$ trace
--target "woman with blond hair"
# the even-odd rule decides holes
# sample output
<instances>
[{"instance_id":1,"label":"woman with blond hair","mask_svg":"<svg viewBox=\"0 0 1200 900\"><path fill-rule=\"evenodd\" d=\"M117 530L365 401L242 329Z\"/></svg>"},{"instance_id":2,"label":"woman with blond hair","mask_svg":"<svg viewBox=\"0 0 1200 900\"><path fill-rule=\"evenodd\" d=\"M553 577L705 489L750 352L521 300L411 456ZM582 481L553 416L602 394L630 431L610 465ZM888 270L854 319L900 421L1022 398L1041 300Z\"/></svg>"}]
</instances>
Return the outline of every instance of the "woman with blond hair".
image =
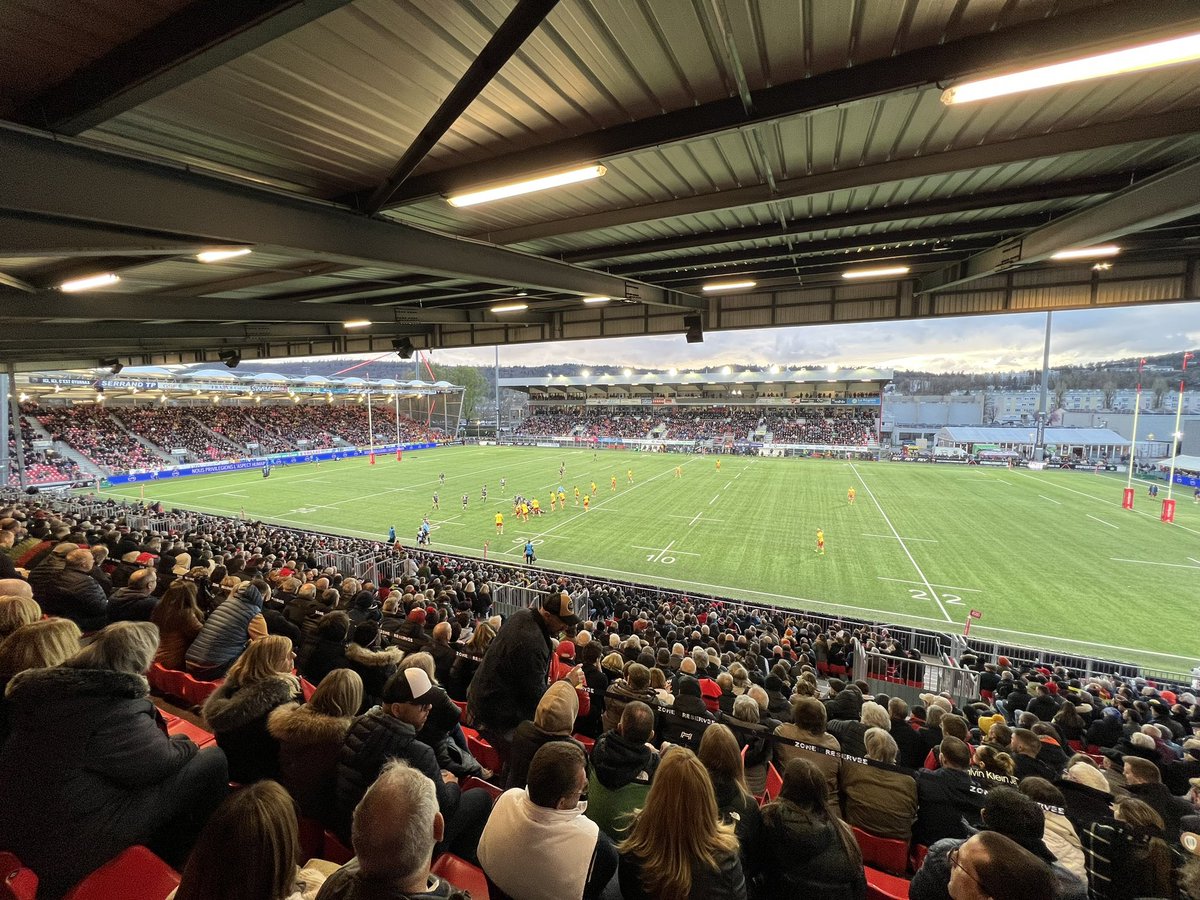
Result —
<instances>
[{"instance_id":1,"label":"woman with blond hair","mask_svg":"<svg viewBox=\"0 0 1200 900\"><path fill-rule=\"evenodd\" d=\"M0 640L6 638L18 628L25 625L31 624L41 619L42 611L38 603L29 597L11 596L0 596Z\"/></svg>"},{"instance_id":2,"label":"woman with blond hair","mask_svg":"<svg viewBox=\"0 0 1200 900\"><path fill-rule=\"evenodd\" d=\"M762 809L766 881L764 897L819 897L823 900L866 900L866 884L861 853L849 827L830 811L826 779L818 767L803 757L790 759L786 767L779 797Z\"/></svg>"},{"instance_id":3,"label":"woman with blond hair","mask_svg":"<svg viewBox=\"0 0 1200 900\"><path fill-rule=\"evenodd\" d=\"M0 642L0 745L9 733L9 707L5 697L5 692L10 681L17 675L27 670L53 667L59 665L79 651L81 632L75 623L66 619L53 618L41 621L35 621L17 628ZM36 602L27 601L36 608Z\"/></svg>"},{"instance_id":4,"label":"woman with blond hair","mask_svg":"<svg viewBox=\"0 0 1200 900\"><path fill-rule=\"evenodd\" d=\"M975 751L975 765L982 770L989 773L1013 777L1016 767L1015 761L1010 754L990 744L981 744Z\"/></svg>"},{"instance_id":5,"label":"woman with blond hair","mask_svg":"<svg viewBox=\"0 0 1200 900\"><path fill-rule=\"evenodd\" d=\"M722 724L714 724L706 728L699 746L698 755L709 774L713 787L720 817L725 824L733 824L740 845L743 870L748 880L753 881L761 866L758 845L762 824L761 814L757 800L751 793L746 782L742 753L737 739L729 727Z\"/></svg>"},{"instance_id":6,"label":"woman with blond hair","mask_svg":"<svg viewBox=\"0 0 1200 900\"><path fill-rule=\"evenodd\" d=\"M288 702L270 712L267 722L268 733L279 743L280 781L297 802L302 815L322 821L331 821L334 812L337 759L347 732L353 723L362 702L364 689L361 677L351 669L335 669L325 676L307 703Z\"/></svg>"},{"instance_id":7,"label":"woman with blond hair","mask_svg":"<svg viewBox=\"0 0 1200 900\"><path fill-rule=\"evenodd\" d=\"M268 732L267 719L272 711L290 701L304 702L298 679L291 673L295 657L290 639L277 635L269 635L252 643L230 667L224 682L205 702L202 714L228 758L231 780L244 784L279 775L279 742Z\"/></svg>"},{"instance_id":8,"label":"woman with blond hair","mask_svg":"<svg viewBox=\"0 0 1200 900\"><path fill-rule=\"evenodd\" d=\"M314 900L325 880L324 874L312 869L298 869L299 831L293 801L280 785L271 781L262 781L231 794L213 814L201 834L182 874L180 886L169 900Z\"/></svg>"},{"instance_id":9,"label":"woman with blond hair","mask_svg":"<svg viewBox=\"0 0 1200 900\"><path fill-rule=\"evenodd\" d=\"M626 838L617 846L620 854L619 878L620 890L625 900L745 900L747 892L734 828L720 821L711 778L701 760L687 748L673 747L663 757L654 775L644 808L634 814Z\"/></svg>"}]
</instances>

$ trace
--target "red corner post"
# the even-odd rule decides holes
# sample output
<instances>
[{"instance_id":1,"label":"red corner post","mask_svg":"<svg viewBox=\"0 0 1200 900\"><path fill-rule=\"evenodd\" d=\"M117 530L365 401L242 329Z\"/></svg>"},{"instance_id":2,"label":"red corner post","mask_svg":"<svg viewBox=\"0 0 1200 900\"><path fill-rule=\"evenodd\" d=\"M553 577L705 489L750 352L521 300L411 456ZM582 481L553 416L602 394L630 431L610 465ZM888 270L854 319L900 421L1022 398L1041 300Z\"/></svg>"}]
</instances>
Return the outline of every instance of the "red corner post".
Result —
<instances>
[{"instance_id":1,"label":"red corner post","mask_svg":"<svg viewBox=\"0 0 1200 900\"><path fill-rule=\"evenodd\" d=\"M1176 500L1172 499L1164 499L1162 507L1161 517L1161 521L1168 523L1173 523L1175 519Z\"/></svg>"},{"instance_id":2,"label":"red corner post","mask_svg":"<svg viewBox=\"0 0 1200 900\"><path fill-rule=\"evenodd\" d=\"M1135 489L1131 487L1124 488L1122 505L1123 509L1132 510L1134 507L1134 499Z\"/></svg>"}]
</instances>

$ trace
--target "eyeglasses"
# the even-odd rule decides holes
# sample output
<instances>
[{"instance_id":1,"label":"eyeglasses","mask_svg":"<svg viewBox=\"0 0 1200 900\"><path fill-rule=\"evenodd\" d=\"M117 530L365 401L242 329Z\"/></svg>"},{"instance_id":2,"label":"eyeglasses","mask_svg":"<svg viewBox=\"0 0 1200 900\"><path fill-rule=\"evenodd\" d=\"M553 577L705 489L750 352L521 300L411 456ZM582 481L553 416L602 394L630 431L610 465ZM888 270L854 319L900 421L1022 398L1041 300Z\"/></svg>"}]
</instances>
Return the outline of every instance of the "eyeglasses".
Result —
<instances>
[{"instance_id":1,"label":"eyeglasses","mask_svg":"<svg viewBox=\"0 0 1200 900\"><path fill-rule=\"evenodd\" d=\"M970 872L965 866L960 863L959 857L962 844L950 850L947 856L948 861L952 869L957 868L965 873L965 875L973 881L983 890L983 886L977 877ZM988 892L984 891L985 895Z\"/></svg>"}]
</instances>

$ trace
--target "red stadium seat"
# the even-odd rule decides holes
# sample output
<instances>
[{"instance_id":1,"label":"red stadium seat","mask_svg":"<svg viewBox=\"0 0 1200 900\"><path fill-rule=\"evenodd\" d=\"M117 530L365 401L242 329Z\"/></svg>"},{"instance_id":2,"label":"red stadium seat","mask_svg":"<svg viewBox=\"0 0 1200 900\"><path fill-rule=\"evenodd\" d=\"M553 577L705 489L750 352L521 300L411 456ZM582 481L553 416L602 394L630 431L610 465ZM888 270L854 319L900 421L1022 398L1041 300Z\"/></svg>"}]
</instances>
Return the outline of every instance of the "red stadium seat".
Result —
<instances>
[{"instance_id":1,"label":"red stadium seat","mask_svg":"<svg viewBox=\"0 0 1200 900\"><path fill-rule=\"evenodd\" d=\"M325 829L324 836L322 857L341 866L350 861L354 855L353 851L345 846L336 835Z\"/></svg>"},{"instance_id":2,"label":"red stadium seat","mask_svg":"<svg viewBox=\"0 0 1200 900\"><path fill-rule=\"evenodd\" d=\"M201 681L185 672L180 674L182 678L179 696L192 706L202 706L208 698L223 683L223 679L211 682Z\"/></svg>"},{"instance_id":3,"label":"red stadium seat","mask_svg":"<svg viewBox=\"0 0 1200 900\"><path fill-rule=\"evenodd\" d=\"M38 878L32 870L24 866L16 856L7 852L0 852L0 900L36 900L38 883Z\"/></svg>"},{"instance_id":4,"label":"red stadium seat","mask_svg":"<svg viewBox=\"0 0 1200 900\"><path fill-rule=\"evenodd\" d=\"M480 736L467 735L467 741L469 752L486 768L499 773L503 768L503 762L498 751Z\"/></svg>"},{"instance_id":5,"label":"red stadium seat","mask_svg":"<svg viewBox=\"0 0 1200 900\"><path fill-rule=\"evenodd\" d=\"M775 767L772 762L768 761L764 791L758 799L761 806L778 796L783 784L783 779ZM743 749L743 759L744 757L745 749Z\"/></svg>"},{"instance_id":6,"label":"red stadium seat","mask_svg":"<svg viewBox=\"0 0 1200 900\"><path fill-rule=\"evenodd\" d=\"M167 722L167 730L170 735L182 734L190 737L197 746L202 748L215 743L215 735L201 727L193 724L182 718L168 713L162 713Z\"/></svg>"},{"instance_id":7,"label":"red stadium seat","mask_svg":"<svg viewBox=\"0 0 1200 900\"><path fill-rule=\"evenodd\" d=\"M144 846L132 846L88 876L67 894L65 900L151 900L162 900L181 883L179 874Z\"/></svg>"},{"instance_id":8,"label":"red stadium seat","mask_svg":"<svg viewBox=\"0 0 1200 900\"><path fill-rule=\"evenodd\" d=\"M594 739L581 734L572 734L573 738L581 744L582 744L587 754L590 755L595 743Z\"/></svg>"},{"instance_id":9,"label":"red stadium seat","mask_svg":"<svg viewBox=\"0 0 1200 900\"><path fill-rule=\"evenodd\" d=\"M864 863L868 866L896 875L904 875L908 869L909 844L903 840L882 838L852 825L853 833L862 853Z\"/></svg>"},{"instance_id":10,"label":"red stadium seat","mask_svg":"<svg viewBox=\"0 0 1200 900\"><path fill-rule=\"evenodd\" d=\"M920 844L913 844L909 859L910 871L915 874L921 867L928 853L928 846Z\"/></svg>"},{"instance_id":11,"label":"red stadium seat","mask_svg":"<svg viewBox=\"0 0 1200 900\"><path fill-rule=\"evenodd\" d=\"M980 699L990 705L994 702L995 697L994 692L990 690L982 689L980 692Z\"/></svg>"},{"instance_id":12,"label":"red stadium seat","mask_svg":"<svg viewBox=\"0 0 1200 900\"><path fill-rule=\"evenodd\" d=\"M1080 753L1084 752L1084 747L1081 741L1077 740L1069 740L1067 743L1068 747L1075 753Z\"/></svg>"},{"instance_id":13,"label":"red stadium seat","mask_svg":"<svg viewBox=\"0 0 1200 900\"><path fill-rule=\"evenodd\" d=\"M491 795L493 800L499 797L503 792L503 789L492 783L477 777L471 776L464 780L460 785L461 790L464 791L475 788L482 789Z\"/></svg>"},{"instance_id":14,"label":"red stadium seat","mask_svg":"<svg viewBox=\"0 0 1200 900\"><path fill-rule=\"evenodd\" d=\"M906 900L909 896L909 881L869 867L864 867L867 881L867 900Z\"/></svg>"},{"instance_id":15,"label":"red stadium seat","mask_svg":"<svg viewBox=\"0 0 1200 900\"><path fill-rule=\"evenodd\" d=\"M444 853L436 859L431 867L431 872L449 882L457 888L467 891L473 899L491 900L486 877L480 868L450 853Z\"/></svg>"},{"instance_id":16,"label":"red stadium seat","mask_svg":"<svg viewBox=\"0 0 1200 900\"><path fill-rule=\"evenodd\" d=\"M467 710L467 702L458 700L453 700L454 704L459 708L461 716L465 717Z\"/></svg>"}]
</instances>

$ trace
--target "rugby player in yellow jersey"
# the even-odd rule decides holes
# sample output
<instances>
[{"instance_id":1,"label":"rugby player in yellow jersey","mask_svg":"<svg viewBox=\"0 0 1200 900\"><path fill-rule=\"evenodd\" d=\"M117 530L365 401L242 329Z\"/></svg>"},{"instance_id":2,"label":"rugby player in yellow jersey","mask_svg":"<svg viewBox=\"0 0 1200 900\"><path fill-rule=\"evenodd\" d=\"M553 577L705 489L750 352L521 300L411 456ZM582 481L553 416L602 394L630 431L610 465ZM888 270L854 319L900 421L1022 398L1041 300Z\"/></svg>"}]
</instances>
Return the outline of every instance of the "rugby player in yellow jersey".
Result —
<instances>
[{"instance_id":1,"label":"rugby player in yellow jersey","mask_svg":"<svg viewBox=\"0 0 1200 900\"><path fill-rule=\"evenodd\" d=\"M590 494L593 495L597 492L598 489L596 484L593 480L590 484L591 489Z\"/></svg>"},{"instance_id":2,"label":"rugby player in yellow jersey","mask_svg":"<svg viewBox=\"0 0 1200 900\"><path fill-rule=\"evenodd\" d=\"M632 469L627 469L627 482L632 484L634 480L633 475Z\"/></svg>"},{"instance_id":3,"label":"rugby player in yellow jersey","mask_svg":"<svg viewBox=\"0 0 1200 900\"><path fill-rule=\"evenodd\" d=\"M576 506L580 505L580 497L581 495L580 490L577 485L573 487L574 493L575 504Z\"/></svg>"},{"instance_id":4,"label":"rugby player in yellow jersey","mask_svg":"<svg viewBox=\"0 0 1200 900\"><path fill-rule=\"evenodd\" d=\"M584 495L583 500L583 508L585 512L588 511L590 504L590 495Z\"/></svg>"},{"instance_id":5,"label":"rugby player in yellow jersey","mask_svg":"<svg viewBox=\"0 0 1200 900\"><path fill-rule=\"evenodd\" d=\"M674 478L680 478L682 474L682 467L677 465L675 469Z\"/></svg>"},{"instance_id":6,"label":"rugby player in yellow jersey","mask_svg":"<svg viewBox=\"0 0 1200 900\"><path fill-rule=\"evenodd\" d=\"M533 516L540 516L542 513L539 500L536 497L531 499L531 506L530 510Z\"/></svg>"},{"instance_id":7,"label":"rugby player in yellow jersey","mask_svg":"<svg viewBox=\"0 0 1200 900\"><path fill-rule=\"evenodd\" d=\"M818 528L816 534L816 547L815 552L821 555L825 555L825 544L824 533L822 529Z\"/></svg>"},{"instance_id":8,"label":"rugby player in yellow jersey","mask_svg":"<svg viewBox=\"0 0 1200 900\"><path fill-rule=\"evenodd\" d=\"M503 534L504 526L504 520L503 513L497 511L495 518L496 534Z\"/></svg>"},{"instance_id":9,"label":"rugby player in yellow jersey","mask_svg":"<svg viewBox=\"0 0 1200 900\"><path fill-rule=\"evenodd\" d=\"M617 491L617 477L615 473L611 478L611 491Z\"/></svg>"},{"instance_id":10,"label":"rugby player in yellow jersey","mask_svg":"<svg viewBox=\"0 0 1200 900\"><path fill-rule=\"evenodd\" d=\"M848 503L853 506L856 496L856 491L854 487L849 487L847 494Z\"/></svg>"},{"instance_id":11,"label":"rugby player in yellow jersey","mask_svg":"<svg viewBox=\"0 0 1200 900\"><path fill-rule=\"evenodd\" d=\"M560 489L557 494L560 507L560 509L565 510L565 506L566 494L565 490Z\"/></svg>"},{"instance_id":12,"label":"rugby player in yellow jersey","mask_svg":"<svg viewBox=\"0 0 1200 900\"><path fill-rule=\"evenodd\" d=\"M519 509L519 516L523 521L528 522L529 512L529 508L527 503L521 502Z\"/></svg>"},{"instance_id":13,"label":"rugby player in yellow jersey","mask_svg":"<svg viewBox=\"0 0 1200 900\"><path fill-rule=\"evenodd\" d=\"M716 470L718 473L721 469L721 460L717 458L716 463Z\"/></svg>"},{"instance_id":14,"label":"rugby player in yellow jersey","mask_svg":"<svg viewBox=\"0 0 1200 900\"><path fill-rule=\"evenodd\" d=\"M551 491L549 499L549 510L554 512L557 494L555 492Z\"/></svg>"}]
</instances>

